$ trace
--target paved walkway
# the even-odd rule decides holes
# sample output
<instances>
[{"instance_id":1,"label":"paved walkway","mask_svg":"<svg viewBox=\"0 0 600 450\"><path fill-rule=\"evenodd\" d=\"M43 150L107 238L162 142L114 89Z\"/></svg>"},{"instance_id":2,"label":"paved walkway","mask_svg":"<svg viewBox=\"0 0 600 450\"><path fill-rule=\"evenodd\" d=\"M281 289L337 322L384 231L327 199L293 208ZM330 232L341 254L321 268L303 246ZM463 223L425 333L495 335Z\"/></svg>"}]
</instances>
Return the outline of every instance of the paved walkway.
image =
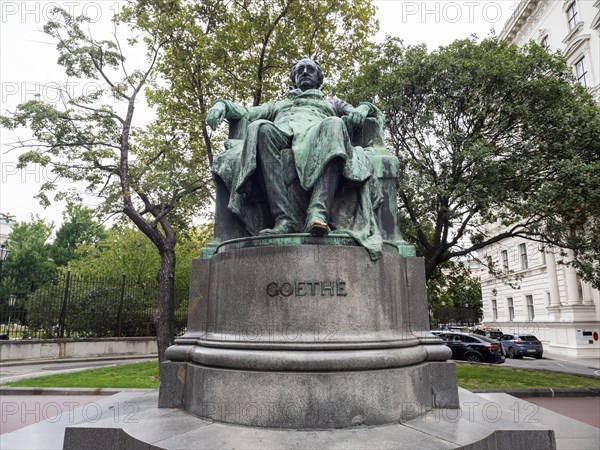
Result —
<instances>
[{"instance_id":1,"label":"paved walkway","mask_svg":"<svg viewBox=\"0 0 600 450\"><path fill-rule=\"evenodd\" d=\"M335 442L339 448L366 448L356 438L375 429L377 434L369 439L372 448L380 448L380 441L389 444L386 448L416 449L420 447L433 448L454 448L453 442L477 438L491 428L514 430L531 429L535 430L550 429L555 431L558 450L596 450L600 441L600 429L565 417L545 408L532 409L529 403L505 394L486 394L476 395L460 389L462 413L446 416L433 413L401 425L360 428L356 430L327 430L320 432L298 432L282 430L256 429L202 421L179 410L156 410L157 392L139 393L123 392L114 396L101 398L91 402L82 398L82 405L78 408L69 409L67 404L60 414L11 433L6 432L0 439L0 449L58 449L62 447L65 427L80 426L95 428L99 433L92 432L89 439L115 438L105 430L125 428L134 436L149 436L155 440L164 440L167 448L215 448L230 444L227 448L330 448ZM406 428L403 435L385 435L387 429ZM92 442L95 449L106 447L106 441L96 441ZM579 404L579 408L589 408L587 401L598 401L596 397ZM430 435L439 433L445 439L433 441ZM12 413L4 417L13 419L19 415ZM326 435L323 439L318 440L316 435ZM282 435L293 435L285 441ZM39 410L44 412L44 406L40 403ZM36 414L31 407L30 416ZM491 410L494 414L493 419L489 414ZM418 433L424 429L427 433ZM400 439L408 437L414 440Z\"/></svg>"},{"instance_id":2,"label":"paved walkway","mask_svg":"<svg viewBox=\"0 0 600 450\"><path fill-rule=\"evenodd\" d=\"M50 423L58 422L64 416L73 416L75 410L84 409L85 415L90 419L94 419L97 413L97 402L106 396L94 395L0 395L0 435L12 432L30 425L44 421Z\"/></svg>"},{"instance_id":3,"label":"paved walkway","mask_svg":"<svg viewBox=\"0 0 600 450\"><path fill-rule=\"evenodd\" d=\"M545 397L522 397L521 399L538 406L550 410L600 429L600 397Z\"/></svg>"}]
</instances>

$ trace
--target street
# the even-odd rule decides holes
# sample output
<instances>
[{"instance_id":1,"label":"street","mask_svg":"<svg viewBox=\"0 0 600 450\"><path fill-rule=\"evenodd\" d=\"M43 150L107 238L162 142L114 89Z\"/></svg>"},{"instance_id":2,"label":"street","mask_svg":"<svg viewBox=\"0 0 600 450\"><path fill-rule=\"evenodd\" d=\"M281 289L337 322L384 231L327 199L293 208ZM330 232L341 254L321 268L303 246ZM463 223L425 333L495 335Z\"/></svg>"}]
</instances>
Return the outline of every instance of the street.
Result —
<instances>
[{"instance_id":1,"label":"street","mask_svg":"<svg viewBox=\"0 0 600 450\"><path fill-rule=\"evenodd\" d=\"M561 372L578 375L594 376L600 378L600 359L590 359L568 360L543 358L539 359L525 357L521 359L514 359L506 358L505 363L501 366L519 368L545 370Z\"/></svg>"}]
</instances>

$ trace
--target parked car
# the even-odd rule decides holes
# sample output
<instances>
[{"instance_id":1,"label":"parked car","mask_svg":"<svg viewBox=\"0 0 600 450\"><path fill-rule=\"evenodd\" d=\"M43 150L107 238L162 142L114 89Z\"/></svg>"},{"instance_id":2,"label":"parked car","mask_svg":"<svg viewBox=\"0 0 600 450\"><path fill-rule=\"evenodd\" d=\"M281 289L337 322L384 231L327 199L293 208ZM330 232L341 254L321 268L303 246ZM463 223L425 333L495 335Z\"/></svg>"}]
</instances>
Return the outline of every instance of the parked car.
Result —
<instances>
[{"instance_id":1,"label":"parked car","mask_svg":"<svg viewBox=\"0 0 600 450\"><path fill-rule=\"evenodd\" d=\"M452 359L476 362L505 363L505 358L501 345L498 341L483 336L467 333L442 332L433 333L441 338L452 351Z\"/></svg>"},{"instance_id":2,"label":"parked car","mask_svg":"<svg viewBox=\"0 0 600 450\"><path fill-rule=\"evenodd\" d=\"M498 329L491 329L479 328L472 332L478 335L479 335L488 337L492 339L498 340L500 337L504 335L504 333Z\"/></svg>"},{"instance_id":3,"label":"parked car","mask_svg":"<svg viewBox=\"0 0 600 450\"><path fill-rule=\"evenodd\" d=\"M524 356L529 356L534 357L537 359L541 359L543 354L543 345L535 336L531 335L509 334L505 334L498 339L502 345L505 353L509 358L521 358Z\"/></svg>"}]
</instances>

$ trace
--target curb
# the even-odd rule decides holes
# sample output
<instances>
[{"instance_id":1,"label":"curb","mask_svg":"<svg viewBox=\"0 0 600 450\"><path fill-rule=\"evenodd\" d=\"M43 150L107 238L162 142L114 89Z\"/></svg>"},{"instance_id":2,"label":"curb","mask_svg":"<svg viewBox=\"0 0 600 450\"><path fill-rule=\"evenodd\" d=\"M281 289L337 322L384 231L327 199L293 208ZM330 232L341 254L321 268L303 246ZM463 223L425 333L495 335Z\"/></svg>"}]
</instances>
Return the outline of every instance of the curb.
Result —
<instances>
[{"instance_id":1,"label":"curb","mask_svg":"<svg viewBox=\"0 0 600 450\"><path fill-rule=\"evenodd\" d=\"M109 395L113 395L122 392L132 392L145 393L157 391L159 389L141 388L38 388L16 387L0 387L0 395L100 395L104 396ZM600 397L600 388L531 388L529 389L502 389L480 390L472 390L471 392L478 394L493 393L504 393L518 398L535 397L551 397L555 398L568 397Z\"/></svg>"},{"instance_id":2,"label":"curb","mask_svg":"<svg viewBox=\"0 0 600 450\"><path fill-rule=\"evenodd\" d=\"M502 389L480 390L473 390L472 392L477 394L482 393L504 393L518 398L533 397L551 397L555 398L568 397L600 397L600 388L529 388L527 389Z\"/></svg>"},{"instance_id":3,"label":"curb","mask_svg":"<svg viewBox=\"0 0 600 450\"><path fill-rule=\"evenodd\" d=\"M145 393L157 391L159 389L141 388L38 388L16 387L0 387L0 395L59 395L63 396L70 395L97 395L102 396L113 395L122 392L130 392Z\"/></svg>"},{"instance_id":4,"label":"curb","mask_svg":"<svg viewBox=\"0 0 600 450\"><path fill-rule=\"evenodd\" d=\"M116 360L143 359L158 359L158 354L131 354L133 355L111 356L99 356L79 358L42 359L30 360L1 361L0 362L3 367L21 366L55 363L91 362L97 361Z\"/></svg>"}]
</instances>

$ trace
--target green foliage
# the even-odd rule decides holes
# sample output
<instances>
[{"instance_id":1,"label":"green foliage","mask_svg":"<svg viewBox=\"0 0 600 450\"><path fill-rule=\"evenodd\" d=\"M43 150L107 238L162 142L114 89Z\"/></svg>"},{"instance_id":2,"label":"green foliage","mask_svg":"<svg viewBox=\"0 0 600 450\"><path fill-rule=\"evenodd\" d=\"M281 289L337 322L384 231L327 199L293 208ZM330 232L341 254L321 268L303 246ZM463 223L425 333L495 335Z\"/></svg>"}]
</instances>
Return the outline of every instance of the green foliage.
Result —
<instances>
[{"instance_id":1,"label":"green foliage","mask_svg":"<svg viewBox=\"0 0 600 450\"><path fill-rule=\"evenodd\" d=\"M428 279L434 276L436 267L453 258L466 255L507 237L518 236L575 249L580 270L585 263L590 270L588 278L600 282L598 269L600 212L600 111L590 95L574 79L562 56L548 53L534 42L521 48L490 37L482 41L462 40L430 52L424 46L406 47L397 39L390 38L371 53L371 61L357 70L349 68L337 90L352 101L371 100L378 104L386 115L388 144L400 161L401 181L399 187L401 229L406 238L417 246L425 258ZM483 224L498 224L495 229Z\"/></svg>"},{"instance_id":2,"label":"green foliage","mask_svg":"<svg viewBox=\"0 0 600 450\"><path fill-rule=\"evenodd\" d=\"M56 266L52 258L52 248L49 242L53 228L53 224L48 224L42 219L38 217L30 222L20 222L14 225L5 244L10 253L8 258L4 261L2 269L2 298L6 299L9 293L17 296L18 301L22 300L56 274Z\"/></svg>"},{"instance_id":3,"label":"green foliage","mask_svg":"<svg viewBox=\"0 0 600 450\"><path fill-rule=\"evenodd\" d=\"M160 256L158 251L142 232L129 226L116 226L107 231L105 238L94 244L82 244L78 246L76 252L77 258L69 263L68 268L72 273L83 276L119 278L123 272L129 279L141 282L148 280L154 280L160 267ZM175 276L175 285L184 286L184 290L189 287L192 259L198 257L199 249L206 246L212 236L212 226L208 225L201 228L193 229L186 235L179 239L175 250L177 261Z\"/></svg>"},{"instance_id":4,"label":"green foliage","mask_svg":"<svg viewBox=\"0 0 600 450\"><path fill-rule=\"evenodd\" d=\"M436 268L443 273L438 274L430 279L427 284L428 302L430 307L438 307L444 305L449 308L469 308L477 310L481 310L483 306L482 300L481 287L478 278L471 275L467 267L460 263L446 263L444 268Z\"/></svg>"},{"instance_id":5,"label":"green foliage","mask_svg":"<svg viewBox=\"0 0 600 450\"><path fill-rule=\"evenodd\" d=\"M121 333L127 336L145 336L153 334L153 318L156 305L156 283L133 283L128 279L123 287L120 278L93 278L72 276L68 288L64 278L58 278L36 290L26 302L26 323L30 333L39 334L40 330L45 338L59 338L59 325L64 297L67 293L67 307L64 328L65 337L83 338L88 337L102 338L116 336L119 319L121 317ZM121 307L121 293L123 293L123 302Z\"/></svg>"},{"instance_id":6,"label":"green foliage","mask_svg":"<svg viewBox=\"0 0 600 450\"><path fill-rule=\"evenodd\" d=\"M206 112L215 100L221 97L246 104L257 105L265 101L285 96L289 85L288 75L294 62L307 54L320 62L327 76L335 78L343 67L359 62L368 37L377 31L378 25L374 19L375 9L370 0L323 0L316 2L288 0L257 0L243 1L210 0L201 2L169 2L167 24L153 14L162 2L138 1L125 11L143 29L163 29L169 36L163 57L159 62L159 69L166 83L157 83L147 94L151 102L157 106L162 126L182 131L195 158L205 163L203 176L209 177L207 170L215 153L210 142L211 134L205 123Z\"/></svg>"},{"instance_id":7,"label":"green foliage","mask_svg":"<svg viewBox=\"0 0 600 450\"><path fill-rule=\"evenodd\" d=\"M57 231L51 250L55 264L58 266L66 266L68 262L75 258L80 257L81 254L76 254L75 251L77 247L83 244L92 246L107 235L103 226L94 220L94 211L83 206L69 203L63 215L64 222Z\"/></svg>"}]
</instances>

